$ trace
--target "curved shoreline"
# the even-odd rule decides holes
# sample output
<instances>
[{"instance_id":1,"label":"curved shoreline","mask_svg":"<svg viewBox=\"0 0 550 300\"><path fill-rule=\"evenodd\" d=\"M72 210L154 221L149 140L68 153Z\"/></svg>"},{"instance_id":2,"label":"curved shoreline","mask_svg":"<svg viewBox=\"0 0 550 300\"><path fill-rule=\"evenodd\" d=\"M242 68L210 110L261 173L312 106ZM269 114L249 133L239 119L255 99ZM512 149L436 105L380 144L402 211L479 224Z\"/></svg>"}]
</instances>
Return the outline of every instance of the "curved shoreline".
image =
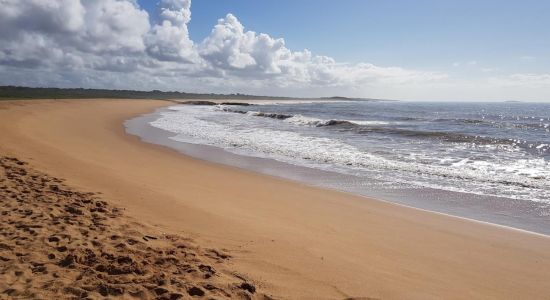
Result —
<instances>
[{"instance_id":1,"label":"curved shoreline","mask_svg":"<svg viewBox=\"0 0 550 300\"><path fill-rule=\"evenodd\" d=\"M320 188L343 192L348 194L386 202L440 214L545 236L550 236L550 221L539 214L538 207L528 201L485 195L473 194L427 187L421 188L377 188L377 184L370 184L379 180L359 177L349 174L295 164L266 157L257 157L251 153L243 154L212 145L188 143L173 138L178 134L157 127L149 124L162 117L164 112L172 110L172 105L135 117L124 122L127 133L139 137L141 141L170 148L186 156L205 161L220 164L231 167L294 182L298 182L316 188ZM192 105L215 105L216 101L205 104L192 102Z\"/></svg>"},{"instance_id":2,"label":"curved shoreline","mask_svg":"<svg viewBox=\"0 0 550 300\"><path fill-rule=\"evenodd\" d=\"M334 298L357 297L426 299L431 298L493 298L514 297L543 298L550 293L547 281L550 277L550 239L544 237L422 211L380 201L312 187L251 172L186 157L171 149L141 142L138 138L126 134L122 125L124 120L162 106L164 102L140 100L88 100L84 101L35 101L28 103L17 101L0 103L0 150L30 160L32 164L76 186L102 192L105 199L126 208L128 214L167 232L185 232L194 236L199 244L226 248L235 256L234 267L240 272L258 280L263 289L283 298Z\"/></svg>"},{"instance_id":3,"label":"curved shoreline","mask_svg":"<svg viewBox=\"0 0 550 300\"><path fill-rule=\"evenodd\" d=\"M252 172L261 176L265 176L272 177L279 180L286 180L295 183L304 184L312 188L319 189L324 189L349 195L350 196L365 198L365 199L379 201L394 205L400 206L406 208L458 219L481 224L485 226L493 226L507 230L515 231L526 234L529 234L544 238L550 238L549 234L542 233L497 223L472 218L415 206L397 202L374 196L369 196L340 189L316 185L310 183L303 180L294 179L283 176L269 174L268 172L260 172L256 170L239 166L234 164L219 162L212 159L200 157L186 153L177 147L172 147L166 143L150 141L147 141L145 137L136 133L132 133L128 132L128 126L125 131L130 135L137 136L141 142L169 148L176 151L182 155L205 162L217 164L240 170ZM128 122L145 116L152 115L165 107L161 107L153 112L149 112L135 117L124 122L125 126ZM233 153L231 154L246 159L252 159L260 161L271 160L273 159L250 157ZM224 152L224 149L213 146L198 144L195 146L203 148L214 148L220 152ZM274 160L278 164L292 166L298 168L308 168L306 167L296 166ZM158 128L150 127L157 131L162 131L169 135L172 133ZM182 144L182 142L174 141L174 144ZM314 170L314 172L324 172L326 171ZM184 102L183 104L188 104Z\"/></svg>"}]
</instances>

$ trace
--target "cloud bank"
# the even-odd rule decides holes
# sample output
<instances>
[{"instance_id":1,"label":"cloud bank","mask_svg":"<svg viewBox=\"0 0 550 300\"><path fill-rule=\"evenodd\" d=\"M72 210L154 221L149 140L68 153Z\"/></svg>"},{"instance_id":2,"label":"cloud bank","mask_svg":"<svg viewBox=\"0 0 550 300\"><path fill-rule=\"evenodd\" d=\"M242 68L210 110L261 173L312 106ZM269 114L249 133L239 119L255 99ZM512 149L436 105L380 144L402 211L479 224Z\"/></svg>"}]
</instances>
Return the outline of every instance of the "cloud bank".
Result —
<instances>
[{"instance_id":1,"label":"cloud bank","mask_svg":"<svg viewBox=\"0 0 550 300\"><path fill-rule=\"evenodd\" d=\"M441 87L449 84L449 75L440 72L406 69L398 67L384 67L366 63L352 64L336 62L333 58L314 54L307 50L293 51L286 47L284 39L271 37L267 34L247 30L234 15L229 14L219 20L207 37L201 41L190 40L188 27L191 20L191 0L160 0L154 25L148 13L140 7L135 0L2 0L0 10L0 84L43 86L154 89L206 92L239 92L263 94L309 96L340 95L383 97L405 97L415 94L422 98L421 88ZM517 74L523 83L533 79L537 84L546 83L548 78ZM492 79L497 84L502 84L513 77L500 80Z\"/></svg>"}]
</instances>

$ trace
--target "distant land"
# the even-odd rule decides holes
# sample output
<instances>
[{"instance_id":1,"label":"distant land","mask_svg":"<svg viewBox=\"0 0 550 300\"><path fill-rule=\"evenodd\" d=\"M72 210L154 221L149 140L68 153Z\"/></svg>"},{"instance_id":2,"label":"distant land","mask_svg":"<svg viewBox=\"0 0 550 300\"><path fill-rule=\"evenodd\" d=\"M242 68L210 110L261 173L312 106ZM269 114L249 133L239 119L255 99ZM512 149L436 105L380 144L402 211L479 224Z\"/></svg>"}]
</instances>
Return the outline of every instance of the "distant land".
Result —
<instances>
[{"instance_id":1,"label":"distant land","mask_svg":"<svg viewBox=\"0 0 550 300\"><path fill-rule=\"evenodd\" d=\"M330 97L324 97L318 98L316 99L328 100L332 100L351 101L356 101L360 100L367 101L399 101L397 100L384 99L366 98L354 98L339 96L334 96Z\"/></svg>"},{"instance_id":2,"label":"distant land","mask_svg":"<svg viewBox=\"0 0 550 300\"><path fill-rule=\"evenodd\" d=\"M338 100L362 100L381 101L378 99L352 98L339 96L315 98L282 97L250 95L237 93L231 94L215 94L191 93L172 91L163 91L157 90L147 91L125 90L94 89L74 88L41 88L13 86L0 86L0 99L74 99L82 98L86 99L97 98L141 99L225 99L248 100L280 100L303 99Z\"/></svg>"},{"instance_id":3,"label":"distant land","mask_svg":"<svg viewBox=\"0 0 550 300\"><path fill-rule=\"evenodd\" d=\"M146 91L124 90L93 89L75 88L39 88L12 86L0 86L0 99L60 99L83 98L109 98L132 99L230 99L249 100L253 99L270 100L279 100L292 99L294 98L282 97L262 96L239 94L209 94L191 93L172 91L167 92L158 90Z\"/></svg>"}]
</instances>

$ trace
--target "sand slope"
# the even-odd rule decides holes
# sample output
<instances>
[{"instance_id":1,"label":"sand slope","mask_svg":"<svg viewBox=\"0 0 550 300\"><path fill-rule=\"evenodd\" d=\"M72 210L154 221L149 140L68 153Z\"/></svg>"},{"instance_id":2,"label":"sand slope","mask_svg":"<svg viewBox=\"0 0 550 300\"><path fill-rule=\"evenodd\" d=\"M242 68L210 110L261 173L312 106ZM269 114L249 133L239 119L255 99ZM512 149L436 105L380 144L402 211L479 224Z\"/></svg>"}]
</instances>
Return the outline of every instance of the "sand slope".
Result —
<instances>
[{"instance_id":1,"label":"sand slope","mask_svg":"<svg viewBox=\"0 0 550 300\"><path fill-rule=\"evenodd\" d=\"M222 250L199 248L190 239L175 235L165 235L123 215L122 211L102 200L98 194L80 192L69 188L58 179L32 169L25 163L13 157L0 157L0 188L2 227L0 234L0 297L35 299L117 297L147 299L168 299L172 300L197 297L248 299L270 299L257 291L255 287L241 276L229 270L224 262L231 257Z\"/></svg>"},{"instance_id":2,"label":"sand slope","mask_svg":"<svg viewBox=\"0 0 550 300\"><path fill-rule=\"evenodd\" d=\"M193 159L158 146L145 144L124 133L123 120L169 103L158 101L86 100L82 101L24 101L0 103L0 151L28 160L32 165L57 177L66 178L69 185L85 190L102 192L102 199L126 209L124 213L162 232L190 236L204 248L225 248L232 256L231 269L252 279L258 288L278 298L340 299L350 297L365 297L389 299L547 299L550 294L550 238L435 214L341 193L308 187L300 184Z\"/></svg>"}]
</instances>

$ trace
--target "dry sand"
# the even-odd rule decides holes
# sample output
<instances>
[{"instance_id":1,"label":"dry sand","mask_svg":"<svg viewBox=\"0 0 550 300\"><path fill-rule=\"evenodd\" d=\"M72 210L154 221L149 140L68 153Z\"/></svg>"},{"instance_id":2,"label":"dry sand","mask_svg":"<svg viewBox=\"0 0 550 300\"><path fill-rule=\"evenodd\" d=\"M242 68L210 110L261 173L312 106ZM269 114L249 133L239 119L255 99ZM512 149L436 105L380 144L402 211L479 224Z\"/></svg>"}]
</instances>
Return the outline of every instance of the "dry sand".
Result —
<instances>
[{"instance_id":1,"label":"dry sand","mask_svg":"<svg viewBox=\"0 0 550 300\"><path fill-rule=\"evenodd\" d=\"M193 244L191 240L177 235L166 235L123 215L121 210L104 201L95 193L76 191L64 185L62 179L52 177L31 168L24 162L12 157L0 156L0 185L2 228L0 235L0 296L18 299L90 298L117 297L145 299L167 299L172 300L195 297L251 299L268 299L241 276L228 270L223 263L231 257L219 249L202 249Z\"/></svg>"},{"instance_id":2,"label":"dry sand","mask_svg":"<svg viewBox=\"0 0 550 300\"><path fill-rule=\"evenodd\" d=\"M66 179L66 185L82 191L101 192L102 200L115 207L124 208L124 217L119 217L114 230L131 220L138 220L141 227L133 238L137 239L148 230L172 236L192 238L198 257L211 265L204 249L222 249L233 258L216 267L223 270L213 280L227 292L242 293L238 286L245 280L259 289L254 295L260 297L260 292L279 298L340 299L354 297L400 299L550 299L550 238L542 236L423 211L338 192L309 187L301 184L190 158L163 147L142 143L135 137L125 134L122 123L126 119L171 103L159 101L122 100L32 101L0 102L0 154L28 161L31 167L56 177ZM0 261L1 266L19 267ZM188 285L201 283L191 278ZM233 273L247 279L236 280ZM116 233L122 237L129 232Z\"/></svg>"}]
</instances>

